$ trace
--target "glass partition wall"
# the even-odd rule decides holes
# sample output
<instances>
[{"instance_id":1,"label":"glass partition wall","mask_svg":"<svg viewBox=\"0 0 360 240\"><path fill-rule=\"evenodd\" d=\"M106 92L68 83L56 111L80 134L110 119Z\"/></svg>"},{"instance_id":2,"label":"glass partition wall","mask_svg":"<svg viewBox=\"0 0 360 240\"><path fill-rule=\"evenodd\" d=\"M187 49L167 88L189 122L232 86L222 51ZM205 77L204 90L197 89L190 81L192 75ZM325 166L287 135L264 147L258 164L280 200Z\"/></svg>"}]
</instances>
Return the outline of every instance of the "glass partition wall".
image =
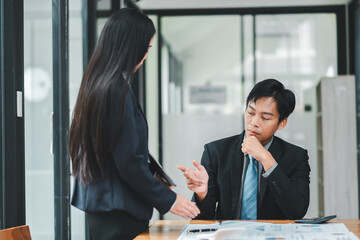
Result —
<instances>
[{"instance_id":1,"label":"glass partition wall","mask_svg":"<svg viewBox=\"0 0 360 240\"><path fill-rule=\"evenodd\" d=\"M34 1L24 1L24 92L25 126L25 166L26 188L26 223L30 228L32 239L37 240L55 239L54 232L54 167L52 151L52 116L53 110L52 61L53 57L52 46L52 1L32 0ZM76 99L82 76L82 35L81 0L70 0L69 5L69 85L70 105L69 114L71 114ZM85 239L84 213L72 207L71 212L71 221L72 239Z\"/></svg>"},{"instance_id":2,"label":"glass partition wall","mask_svg":"<svg viewBox=\"0 0 360 240\"><path fill-rule=\"evenodd\" d=\"M24 97L25 121L25 168L26 190L26 222L30 227L31 234L33 239L54 239L54 169L53 158L51 154L52 142L51 127L53 107L52 68L52 5L51 1L37 1L38 4L28 1L24 1Z\"/></svg>"},{"instance_id":3,"label":"glass partition wall","mask_svg":"<svg viewBox=\"0 0 360 240\"><path fill-rule=\"evenodd\" d=\"M186 187L184 178L180 171L175 168L176 163L191 166L191 160L200 160L204 144L210 141L240 133L243 129L243 113L245 106L245 98L255 82L268 78L276 78L295 91L297 99L296 109L290 118L288 126L277 134L285 139L309 150L311 169L311 201L308 216L317 216L316 154L315 97L314 87L321 76L331 76L337 74L336 14L280 14L278 15L231 15L173 16L151 17L158 29L146 63L146 112L149 125L149 147L154 156L162 159L165 168L174 179L178 186L175 191L191 198L191 193ZM54 239L54 213L53 160L51 151L52 133L51 117L53 109L52 64L52 43L51 4L40 0L36 0L34 5L24 1L24 75L25 133L26 221L30 228L33 239ZM70 115L75 102L82 75L82 57L81 0L69 1L69 71ZM72 239L85 239L85 226L83 213L71 207ZM98 19L98 31L99 33L106 19ZM177 219L173 214L167 214L165 219ZM158 219L158 214L154 214L153 220Z\"/></svg>"},{"instance_id":4,"label":"glass partition wall","mask_svg":"<svg viewBox=\"0 0 360 240\"><path fill-rule=\"evenodd\" d=\"M255 53L256 65L256 81L268 78L275 78L279 80L287 87L294 91L296 98L296 106L294 111L290 116L287 126L282 130L277 132L277 136L308 150L310 166L311 167L310 178L310 203L307 216L318 216L318 170L316 144L317 135L316 126L316 96L315 87L322 76L333 76L337 75L337 57L336 26L336 18L335 14L282 14L280 15L260 15L256 16L255 33L255 39L256 49Z\"/></svg>"},{"instance_id":5,"label":"glass partition wall","mask_svg":"<svg viewBox=\"0 0 360 240\"><path fill-rule=\"evenodd\" d=\"M163 165L174 179L178 186L177 191L190 198L192 193L187 189L183 174L175 167L176 163L190 167L193 159L200 160L204 144L210 141L239 133L242 129L242 120L243 98L240 93L242 92L241 51L240 46L241 40L241 16L200 16L178 17L165 17L161 19L161 34L163 41L161 48L161 67L162 127ZM166 214L165 219L176 219L177 217L171 214Z\"/></svg>"},{"instance_id":6,"label":"glass partition wall","mask_svg":"<svg viewBox=\"0 0 360 240\"><path fill-rule=\"evenodd\" d=\"M69 3L69 112L70 116L69 119L71 123L73 110L77 97L79 88L81 83L83 72L83 35L82 28L83 26L81 13L82 9L81 0L70 0ZM86 239L85 224L85 216L84 212L76 208L71 206L71 240L82 240ZM71 175L71 195L73 190L73 179Z\"/></svg>"},{"instance_id":7,"label":"glass partition wall","mask_svg":"<svg viewBox=\"0 0 360 240\"><path fill-rule=\"evenodd\" d=\"M316 14L227 15L197 16L165 16L155 19L159 21L157 34L161 36L159 49L152 49L147 60L147 66L153 66L157 60L161 68L147 68L147 89L154 89L154 83L158 86L160 98L153 94L147 94L149 123L149 128L159 129L157 133L150 134L150 150L155 152L160 149L164 167L175 180L178 186L175 190L190 198L192 194L186 187L185 179L180 171L175 168L177 164L192 166L192 160L200 161L204 144L217 139L241 133L243 129L243 115L247 95L255 83L267 78L274 78L279 80L287 87L295 92L297 102L294 113L290 117L287 127L276 134L290 142L308 149L311 168L311 194L310 205L307 216L318 216L316 136L316 102L315 87L321 76L333 76L337 74L336 14ZM160 105L162 113L156 117L149 112ZM164 219L178 219L173 214L167 214ZM159 140L159 145L153 143Z\"/></svg>"}]
</instances>

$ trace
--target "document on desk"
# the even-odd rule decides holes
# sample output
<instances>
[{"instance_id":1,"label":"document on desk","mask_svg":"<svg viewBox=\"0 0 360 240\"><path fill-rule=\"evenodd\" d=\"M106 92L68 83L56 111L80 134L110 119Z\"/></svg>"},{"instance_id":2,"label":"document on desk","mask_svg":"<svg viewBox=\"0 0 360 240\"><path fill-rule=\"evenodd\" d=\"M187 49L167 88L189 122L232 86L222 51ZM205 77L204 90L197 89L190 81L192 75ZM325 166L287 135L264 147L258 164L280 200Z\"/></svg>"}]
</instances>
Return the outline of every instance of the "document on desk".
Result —
<instances>
[{"instance_id":1,"label":"document on desk","mask_svg":"<svg viewBox=\"0 0 360 240\"><path fill-rule=\"evenodd\" d=\"M178 240L193 240L202 239L215 240L219 239L224 240L302 240L356 240L360 239L356 235L349 231L343 223L311 224L278 224L255 222L233 221L225 221L220 225L219 223L209 224L189 224L184 227ZM244 229L234 234L228 234L237 229Z\"/></svg>"}]
</instances>

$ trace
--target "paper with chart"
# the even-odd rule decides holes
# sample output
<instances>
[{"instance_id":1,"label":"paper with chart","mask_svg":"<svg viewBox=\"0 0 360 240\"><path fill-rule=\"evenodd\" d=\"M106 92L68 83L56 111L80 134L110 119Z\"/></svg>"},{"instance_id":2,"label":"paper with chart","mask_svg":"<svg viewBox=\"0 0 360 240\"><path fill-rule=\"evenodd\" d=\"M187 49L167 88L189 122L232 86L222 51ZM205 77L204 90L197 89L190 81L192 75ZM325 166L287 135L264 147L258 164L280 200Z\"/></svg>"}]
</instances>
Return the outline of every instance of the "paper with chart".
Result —
<instances>
[{"instance_id":1,"label":"paper with chart","mask_svg":"<svg viewBox=\"0 0 360 240\"><path fill-rule=\"evenodd\" d=\"M305 240L356 240L360 239L356 235L349 231L343 223L312 224L278 224L255 222L233 221L225 221L220 225L219 223L209 224L189 224L184 227L178 240L187 240L206 239L211 240L215 239L228 240ZM211 231L203 232L189 232L189 230L198 230L201 229L211 229ZM231 235L232 229L236 229L238 228L244 228L244 230Z\"/></svg>"}]
</instances>

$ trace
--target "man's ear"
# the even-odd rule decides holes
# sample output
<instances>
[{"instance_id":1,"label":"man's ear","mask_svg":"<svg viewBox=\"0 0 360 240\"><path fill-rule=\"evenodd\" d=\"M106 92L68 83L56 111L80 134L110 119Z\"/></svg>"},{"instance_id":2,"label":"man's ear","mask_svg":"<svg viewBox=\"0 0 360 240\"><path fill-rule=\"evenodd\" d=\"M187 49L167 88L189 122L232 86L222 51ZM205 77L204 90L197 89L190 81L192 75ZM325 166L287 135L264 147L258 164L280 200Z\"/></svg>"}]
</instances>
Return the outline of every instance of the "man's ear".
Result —
<instances>
[{"instance_id":1,"label":"man's ear","mask_svg":"<svg viewBox=\"0 0 360 240\"><path fill-rule=\"evenodd\" d=\"M278 126L277 130L281 130L282 129L286 126L288 118L286 118L282 120L278 125Z\"/></svg>"}]
</instances>

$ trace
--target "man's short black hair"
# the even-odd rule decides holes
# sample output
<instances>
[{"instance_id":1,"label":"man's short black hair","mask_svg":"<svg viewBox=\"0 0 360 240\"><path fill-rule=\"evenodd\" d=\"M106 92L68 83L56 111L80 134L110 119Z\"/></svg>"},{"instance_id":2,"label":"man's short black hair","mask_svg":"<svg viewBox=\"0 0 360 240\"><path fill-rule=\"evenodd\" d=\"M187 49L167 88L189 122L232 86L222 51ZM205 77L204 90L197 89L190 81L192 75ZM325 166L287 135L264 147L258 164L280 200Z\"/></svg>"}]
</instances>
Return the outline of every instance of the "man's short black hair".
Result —
<instances>
[{"instance_id":1,"label":"man's short black hair","mask_svg":"<svg viewBox=\"0 0 360 240\"><path fill-rule=\"evenodd\" d=\"M277 104L277 108L279 115L279 123L289 116L293 111L295 107L295 97L294 93L290 90L286 89L282 83L275 79L267 79L257 83L253 88L249 94L247 98L246 106L248 107L249 102L256 102L259 98L266 97L272 97Z\"/></svg>"}]
</instances>

